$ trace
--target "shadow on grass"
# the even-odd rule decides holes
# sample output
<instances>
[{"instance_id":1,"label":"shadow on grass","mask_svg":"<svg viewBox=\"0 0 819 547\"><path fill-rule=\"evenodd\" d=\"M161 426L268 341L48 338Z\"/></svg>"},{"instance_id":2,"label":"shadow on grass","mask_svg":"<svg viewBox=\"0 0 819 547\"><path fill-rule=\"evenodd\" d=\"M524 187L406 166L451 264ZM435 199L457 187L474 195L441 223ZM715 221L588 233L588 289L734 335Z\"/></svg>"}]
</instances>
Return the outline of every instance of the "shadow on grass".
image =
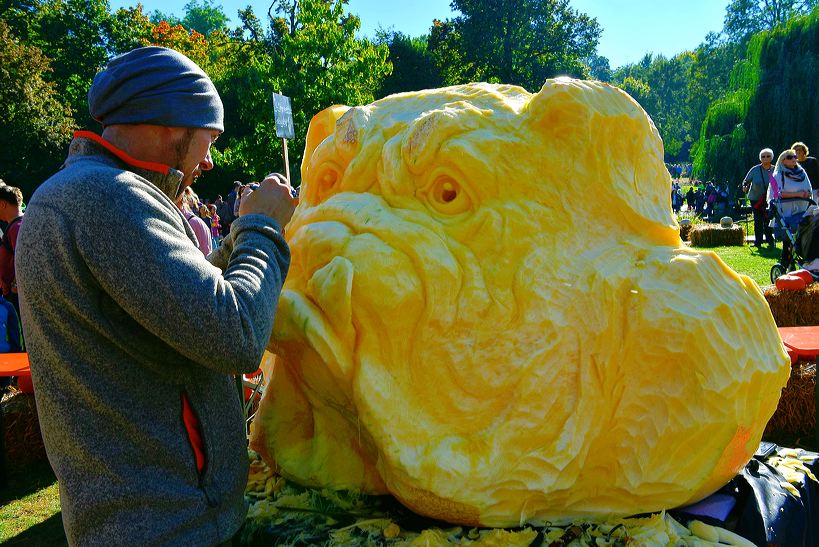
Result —
<instances>
[{"instance_id":1,"label":"shadow on grass","mask_svg":"<svg viewBox=\"0 0 819 547\"><path fill-rule=\"evenodd\" d=\"M781 255L781 243L779 243L777 247L772 248L765 244L764 246L760 247L749 246L752 254L762 257L770 259L778 260Z\"/></svg>"},{"instance_id":2,"label":"shadow on grass","mask_svg":"<svg viewBox=\"0 0 819 547\"><path fill-rule=\"evenodd\" d=\"M46 520L27 529L5 542L4 545L9 546L63 546L67 544L62 521L61 512L53 515Z\"/></svg>"},{"instance_id":3,"label":"shadow on grass","mask_svg":"<svg viewBox=\"0 0 819 547\"><path fill-rule=\"evenodd\" d=\"M0 506L5 505L12 501L17 500L43 489L49 486L55 482L56 478L47 460L39 460L23 467L19 466L9 466L6 470L7 485L0 489Z\"/></svg>"}]
</instances>

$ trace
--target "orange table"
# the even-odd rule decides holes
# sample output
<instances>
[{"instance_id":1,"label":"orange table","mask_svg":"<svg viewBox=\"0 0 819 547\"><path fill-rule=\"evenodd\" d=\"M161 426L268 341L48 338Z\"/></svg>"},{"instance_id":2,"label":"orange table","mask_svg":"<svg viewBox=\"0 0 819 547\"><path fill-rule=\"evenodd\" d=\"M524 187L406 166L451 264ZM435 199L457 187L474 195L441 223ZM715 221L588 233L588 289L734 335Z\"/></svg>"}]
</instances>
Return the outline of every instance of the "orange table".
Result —
<instances>
[{"instance_id":1,"label":"orange table","mask_svg":"<svg viewBox=\"0 0 819 547\"><path fill-rule=\"evenodd\" d=\"M819 326L807 326L805 327L782 327L778 329L781 337L785 346L794 350L801 359L815 359L819 353Z\"/></svg>"},{"instance_id":2,"label":"orange table","mask_svg":"<svg viewBox=\"0 0 819 547\"><path fill-rule=\"evenodd\" d=\"M817 364L816 387L815 399L816 403L816 441L819 445L819 326L806 326L802 327L781 327L778 329L781 337L786 348L797 354L798 358L803 359L815 359Z\"/></svg>"},{"instance_id":3,"label":"orange table","mask_svg":"<svg viewBox=\"0 0 819 547\"><path fill-rule=\"evenodd\" d=\"M14 376L18 377L17 384L17 388L24 393L33 393L33 387L28 357L28 353L0 353L0 377L9 376Z\"/></svg>"},{"instance_id":4,"label":"orange table","mask_svg":"<svg viewBox=\"0 0 819 547\"><path fill-rule=\"evenodd\" d=\"M30 376L31 374L28 357L28 353L0 353L0 377L7 376Z\"/></svg>"}]
</instances>

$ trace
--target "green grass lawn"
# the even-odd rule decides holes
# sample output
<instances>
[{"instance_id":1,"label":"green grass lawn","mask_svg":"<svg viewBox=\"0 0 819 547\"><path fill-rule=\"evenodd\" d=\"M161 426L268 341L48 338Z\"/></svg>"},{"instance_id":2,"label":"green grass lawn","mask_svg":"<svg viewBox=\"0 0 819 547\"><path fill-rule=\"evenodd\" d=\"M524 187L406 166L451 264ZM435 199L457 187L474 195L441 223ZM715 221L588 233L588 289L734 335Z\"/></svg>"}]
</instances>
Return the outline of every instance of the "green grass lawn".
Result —
<instances>
[{"instance_id":1,"label":"green grass lawn","mask_svg":"<svg viewBox=\"0 0 819 547\"><path fill-rule=\"evenodd\" d=\"M778 243L776 249L770 249L766 246L759 248L748 246L737 246L706 248L697 248L697 250L710 250L715 252L730 268L751 278L760 286L770 285L770 271L772 266L777 263L781 253L781 243Z\"/></svg>"},{"instance_id":2,"label":"green grass lawn","mask_svg":"<svg viewBox=\"0 0 819 547\"><path fill-rule=\"evenodd\" d=\"M17 545L66 545L62 527L57 482L47 462L39 462L23 470L10 470L8 487L0 490L0 544ZM761 286L770 284L769 274L771 266L779 259L781 244L775 249L764 248L758 249L750 246L705 248L697 249L714 251L731 268L748 276Z\"/></svg>"},{"instance_id":3,"label":"green grass lawn","mask_svg":"<svg viewBox=\"0 0 819 547\"><path fill-rule=\"evenodd\" d=\"M0 544L12 546L17 545L30 545L34 546L47 545L67 545L62 525L57 481L47 461L39 460L23 467L13 467L7 470L8 485L0 490Z\"/></svg>"}]
</instances>

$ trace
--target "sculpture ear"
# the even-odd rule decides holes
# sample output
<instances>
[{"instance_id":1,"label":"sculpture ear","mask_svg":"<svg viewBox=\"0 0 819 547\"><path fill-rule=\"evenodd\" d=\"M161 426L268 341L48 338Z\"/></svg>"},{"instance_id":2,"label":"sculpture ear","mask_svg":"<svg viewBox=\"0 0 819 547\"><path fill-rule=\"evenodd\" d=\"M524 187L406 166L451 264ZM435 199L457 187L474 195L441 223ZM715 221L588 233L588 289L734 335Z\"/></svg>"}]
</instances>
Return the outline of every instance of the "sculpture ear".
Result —
<instances>
[{"instance_id":1,"label":"sculpture ear","mask_svg":"<svg viewBox=\"0 0 819 547\"><path fill-rule=\"evenodd\" d=\"M351 107L343 105L335 105L325 109L314 115L310 122L307 134L304 154L301 167L302 175L302 180L306 179L308 165L314 152L321 142L335 131L336 123Z\"/></svg>"},{"instance_id":2,"label":"sculpture ear","mask_svg":"<svg viewBox=\"0 0 819 547\"><path fill-rule=\"evenodd\" d=\"M564 175L570 180L584 180L584 191L595 194L598 203L605 203L607 208L602 214L618 214L627 219L633 230L674 245L680 244L671 212L669 194L670 178L663 162L663 145L656 128L646 113L633 98L615 87L596 82L558 78L546 81L540 92L533 96L527 106L529 124L543 139L543 160L557 166L563 166L572 175Z\"/></svg>"},{"instance_id":3,"label":"sculpture ear","mask_svg":"<svg viewBox=\"0 0 819 547\"><path fill-rule=\"evenodd\" d=\"M537 127L537 132L546 136L550 142L571 144L575 146L588 142L591 111L581 98L587 94L579 94L575 88L588 86L586 82L564 78L546 80L540 91L532 97L527 106L527 111L529 115L529 123Z\"/></svg>"}]
</instances>

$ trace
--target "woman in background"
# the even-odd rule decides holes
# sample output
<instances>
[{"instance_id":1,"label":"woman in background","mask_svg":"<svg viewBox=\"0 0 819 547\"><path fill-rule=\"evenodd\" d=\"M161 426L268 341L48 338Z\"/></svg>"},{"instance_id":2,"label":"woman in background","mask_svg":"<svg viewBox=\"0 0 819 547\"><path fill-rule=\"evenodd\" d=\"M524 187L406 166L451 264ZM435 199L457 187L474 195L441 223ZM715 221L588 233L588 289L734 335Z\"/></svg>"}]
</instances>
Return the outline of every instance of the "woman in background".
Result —
<instances>
[{"instance_id":1,"label":"woman in background","mask_svg":"<svg viewBox=\"0 0 819 547\"><path fill-rule=\"evenodd\" d=\"M780 154L775 166L771 183L768 188L767 199L769 204L775 199L780 198L787 200L794 198L804 198L791 201L782 201L779 206L783 218L791 217L805 212L810 204L808 200L813 195L810 181L805 171L797 162L797 153L792 149L787 149ZM784 236L780 264L787 264L791 262L792 245L788 238ZM771 222L771 227L780 228L775 217Z\"/></svg>"},{"instance_id":2,"label":"woman in background","mask_svg":"<svg viewBox=\"0 0 819 547\"><path fill-rule=\"evenodd\" d=\"M183 215L188 221L197 239L199 248L205 256L209 255L212 251L212 247L210 231L204 221L192 212L198 210L198 197L193 192L190 187L186 187L181 197L181 202L177 204Z\"/></svg>"}]
</instances>

